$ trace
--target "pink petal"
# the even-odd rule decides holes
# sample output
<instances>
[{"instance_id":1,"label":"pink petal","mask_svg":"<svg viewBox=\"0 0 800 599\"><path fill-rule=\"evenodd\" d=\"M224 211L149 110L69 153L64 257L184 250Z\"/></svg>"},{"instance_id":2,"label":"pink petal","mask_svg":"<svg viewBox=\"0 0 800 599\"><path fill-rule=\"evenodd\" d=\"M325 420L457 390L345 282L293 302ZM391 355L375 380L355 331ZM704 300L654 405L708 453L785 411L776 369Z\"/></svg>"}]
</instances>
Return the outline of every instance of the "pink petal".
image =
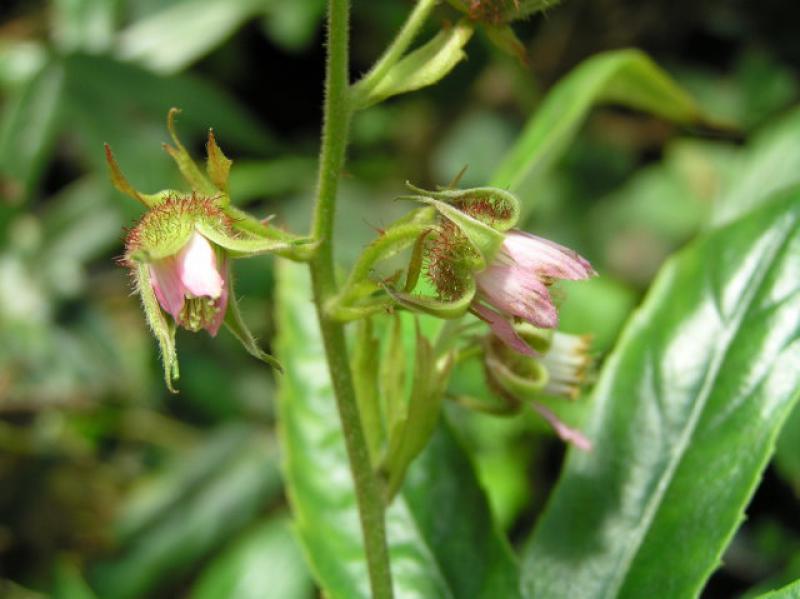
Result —
<instances>
[{"instance_id":1,"label":"pink petal","mask_svg":"<svg viewBox=\"0 0 800 599\"><path fill-rule=\"evenodd\" d=\"M168 257L150 264L149 269L152 288L162 308L177 319L184 305L185 290L178 272L178 265L175 257Z\"/></svg>"},{"instance_id":2,"label":"pink petal","mask_svg":"<svg viewBox=\"0 0 800 599\"><path fill-rule=\"evenodd\" d=\"M227 309L227 306L229 298L229 280L228 267L226 261L223 260L222 271L224 274L224 283L219 298L214 302L218 310L214 318L208 325L206 329L211 336L215 337L224 320Z\"/></svg>"},{"instance_id":3,"label":"pink petal","mask_svg":"<svg viewBox=\"0 0 800 599\"><path fill-rule=\"evenodd\" d=\"M496 336L507 345L519 353L533 357L539 356L515 331L511 322L497 312L488 307L475 302L471 307L472 311L480 318L489 324L494 335Z\"/></svg>"},{"instance_id":4,"label":"pink petal","mask_svg":"<svg viewBox=\"0 0 800 599\"><path fill-rule=\"evenodd\" d=\"M525 232L514 230L507 234L503 244L503 249L521 268L554 278L577 280L588 278L596 274L590 263L577 253L570 249L551 241Z\"/></svg>"},{"instance_id":5,"label":"pink petal","mask_svg":"<svg viewBox=\"0 0 800 599\"><path fill-rule=\"evenodd\" d=\"M217 261L214 249L205 237L195 232L178 255L179 274L184 287L193 297L200 297L204 296L216 299L220 296L224 287L224 281L217 268Z\"/></svg>"},{"instance_id":6,"label":"pink petal","mask_svg":"<svg viewBox=\"0 0 800 599\"><path fill-rule=\"evenodd\" d=\"M546 285L536 274L514 265L507 265L496 262L475 276L481 295L499 311L516 316L542 328L556 328L558 321L557 311L551 299Z\"/></svg>"},{"instance_id":7,"label":"pink petal","mask_svg":"<svg viewBox=\"0 0 800 599\"><path fill-rule=\"evenodd\" d=\"M570 427L564 423L552 412L540 404L536 403L532 403L532 407L550 424L561 439L566 442L571 443L579 449L588 452L592 451L592 442L579 431Z\"/></svg>"}]
</instances>

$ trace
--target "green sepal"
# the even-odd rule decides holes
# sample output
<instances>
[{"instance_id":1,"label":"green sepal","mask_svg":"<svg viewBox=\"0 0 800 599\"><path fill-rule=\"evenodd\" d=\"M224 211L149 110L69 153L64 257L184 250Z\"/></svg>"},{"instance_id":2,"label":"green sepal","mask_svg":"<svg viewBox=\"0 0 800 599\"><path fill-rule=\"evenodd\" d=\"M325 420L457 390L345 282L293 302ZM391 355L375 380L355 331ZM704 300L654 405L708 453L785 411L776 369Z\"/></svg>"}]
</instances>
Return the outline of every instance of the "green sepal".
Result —
<instances>
[{"instance_id":1,"label":"green sepal","mask_svg":"<svg viewBox=\"0 0 800 599\"><path fill-rule=\"evenodd\" d=\"M157 246L146 247L142 247L129 253L128 258L136 262L143 263L150 263L176 255L187 243L195 230L194 224L190 222L185 226L173 229L168 237L166 236L161 240Z\"/></svg>"},{"instance_id":2,"label":"green sepal","mask_svg":"<svg viewBox=\"0 0 800 599\"><path fill-rule=\"evenodd\" d=\"M395 313L391 320L391 327L389 331L387 345L380 364L380 394L382 398L385 415L386 430L391 438L393 430L400 426L407 416L406 401L406 352L403 340L404 336L401 316Z\"/></svg>"},{"instance_id":3,"label":"green sepal","mask_svg":"<svg viewBox=\"0 0 800 599\"><path fill-rule=\"evenodd\" d=\"M175 346L175 325L172 319L167 319L161 308L153 290L150 278L149 267L145 264L138 264L133 271L136 283L136 288L140 296L148 324L159 344L166 386L170 392L177 393L172 382L179 378L179 368L177 354Z\"/></svg>"},{"instance_id":4,"label":"green sepal","mask_svg":"<svg viewBox=\"0 0 800 599\"><path fill-rule=\"evenodd\" d=\"M503 233L477 219L470 216L450 204L430 197L418 196L416 200L433 206L446 218L455 223L464 234L481 257L479 263L475 265L475 270L481 270L491 263L500 250L505 237Z\"/></svg>"},{"instance_id":5,"label":"green sepal","mask_svg":"<svg viewBox=\"0 0 800 599\"><path fill-rule=\"evenodd\" d=\"M276 358L262 350L255 338L250 331L243 319L236 300L233 278L230 272L228 277L229 285L229 298L226 313L224 319L224 323L229 331L238 339L246 351L252 356L270 366L276 369L279 373L283 373L283 367Z\"/></svg>"},{"instance_id":6,"label":"green sepal","mask_svg":"<svg viewBox=\"0 0 800 599\"><path fill-rule=\"evenodd\" d=\"M520 356L515 360L517 369L523 366L525 374L521 375L497 354L488 350L485 355L485 367L491 384L501 392L522 400L533 400L540 399L542 390L549 380L549 375L545 367L533 358L526 356Z\"/></svg>"},{"instance_id":7,"label":"green sepal","mask_svg":"<svg viewBox=\"0 0 800 599\"><path fill-rule=\"evenodd\" d=\"M104 144L106 159L110 173L110 177L113 185L117 190L131 197L141 203L149 209L161 203L170 195L176 193L171 190L164 190L155 194L147 194L136 190L124 175L109 145Z\"/></svg>"},{"instance_id":8,"label":"green sepal","mask_svg":"<svg viewBox=\"0 0 800 599\"><path fill-rule=\"evenodd\" d=\"M434 84L446 76L467 55L462 51L474 32L474 26L465 19L454 26L442 30L432 39L397 62L372 88L365 92L357 84L354 88L357 109L361 109L371 106L389 97L417 90Z\"/></svg>"},{"instance_id":9,"label":"green sepal","mask_svg":"<svg viewBox=\"0 0 800 599\"><path fill-rule=\"evenodd\" d=\"M432 346L426 337L421 333L418 321L415 317L416 350L413 381L410 398L403 419L395 421L394 426L390 428L388 443L380 469L386 480L387 500L391 500L400 489L409 465L425 447L433 433L440 414L444 392L454 361L450 353L438 365Z\"/></svg>"},{"instance_id":10,"label":"green sepal","mask_svg":"<svg viewBox=\"0 0 800 599\"><path fill-rule=\"evenodd\" d=\"M383 295L377 297L373 297L354 305L350 304L342 304L338 302L339 297L333 297L326 303L325 310L327 316L335 321L344 322L354 321L364 319L377 314L391 312L394 302L390 297Z\"/></svg>"},{"instance_id":11,"label":"green sepal","mask_svg":"<svg viewBox=\"0 0 800 599\"><path fill-rule=\"evenodd\" d=\"M417 223L409 223L400 225L394 225L388 228L365 248L357 260L349 275L347 280L335 298L335 303L344 307L354 304L359 300L371 294L380 289L381 283L374 280L373 269L377 263L395 256L413 244L432 227Z\"/></svg>"},{"instance_id":12,"label":"green sepal","mask_svg":"<svg viewBox=\"0 0 800 599\"><path fill-rule=\"evenodd\" d=\"M379 339L374 335L372 318L364 318L357 323L355 343L351 363L357 403L371 463L376 464L385 437L380 402L381 394L379 393L380 343Z\"/></svg>"},{"instance_id":13,"label":"green sepal","mask_svg":"<svg viewBox=\"0 0 800 599\"><path fill-rule=\"evenodd\" d=\"M288 241L260 238L236 238L217 228L198 221L196 226L197 230L210 241L226 250L231 258L237 258L276 253L289 250L296 247L314 243L310 238L304 238Z\"/></svg>"},{"instance_id":14,"label":"green sepal","mask_svg":"<svg viewBox=\"0 0 800 599\"><path fill-rule=\"evenodd\" d=\"M247 238L253 238L278 241L288 244L285 249L275 249L274 254L295 261L306 262L312 259L320 242L306 237L301 237L272 226L239 209L232 205L223 207L224 212L231 220L234 231L245 234Z\"/></svg>"},{"instance_id":15,"label":"green sepal","mask_svg":"<svg viewBox=\"0 0 800 599\"><path fill-rule=\"evenodd\" d=\"M184 178L194 191L206 196L222 198L220 191L202 172L193 160L186 149L180 141L176 133L174 120L176 115L180 113L179 109L173 107L169 110L167 120L167 128L175 146L164 144L164 149L175 161L180 171Z\"/></svg>"},{"instance_id":16,"label":"green sepal","mask_svg":"<svg viewBox=\"0 0 800 599\"><path fill-rule=\"evenodd\" d=\"M512 324L517 333L532 349L541 354L547 353L550 350L554 329L544 329L536 327L525 321ZM520 356L521 354L504 346L513 356Z\"/></svg>"},{"instance_id":17,"label":"green sepal","mask_svg":"<svg viewBox=\"0 0 800 599\"><path fill-rule=\"evenodd\" d=\"M550 377L546 367L535 358L521 354L498 340L490 338L485 344L485 367L491 383L502 393L523 400L532 400L541 399L541 391L548 382ZM550 349L553 335L553 331L538 328L525 322L513 324L515 331L530 347L541 354L546 354Z\"/></svg>"},{"instance_id":18,"label":"green sepal","mask_svg":"<svg viewBox=\"0 0 800 599\"><path fill-rule=\"evenodd\" d=\"M494 211L491 216L476 215L475 218L489 225L493 228L502 231L507 231L516 225L520 216L520 203L514 194L502 189L491 186L462 189L454 189L448 188L435 190L426 190L415 186L407 181L406 186L420 196L432 198L450 204L456 204L460 208L468 210L470 205L479 201L487 201L491 203Z\"/></svg>"},{"instance_id":19,"label":"green sepal","mask_svg":"<svg viewBox=\"0 0 800 599\"><path fill-rule=\"evenodd\" d=\"M528 61L526 47L518 37L510 25L499 26L485 24L484 29L488 38L492 44L503 52L519 60L522 65L527 65Z\"/></svg>"},{"instance_id":20,"label":"green sepal","mask_svg":"<svg viewBox=\"0 0 800 599\"><path fill-rule=\"evenodd\" d=\"M452 301L445 301L434 298L397 291L386 285L382 287L390 297L398 304L414 312L419 312L445 319L454 319L463 316L467 311L476 293L476 287L474 279L470 278L466 283L467 287L462 297Z\"/></svg>"},{"instance_id":21,"label":"green sepal","mask_svg":"<svg viewBox=\"0 0 800 599\"><path fill-rule=\"evenodd\" d=\"M217 143L212 129L210 129L206 146L207 154L207 163L206 168L209 178L214 185L228 197L228 182L232 161L226 157Z\"/></svg>"},{"instance_id":22,"label":"green sepal","mask_svg":"<svg viewBox=\"0 0 800 599\"><path fill-rule=\"evenodd\" d=\"M414 245L408 267L403 291L407 293L411 293L417 285L423 266L425 254L425 243L428 236L433 231L432 227L424 231L417 239Z\"/></svg>"}]
</instances>

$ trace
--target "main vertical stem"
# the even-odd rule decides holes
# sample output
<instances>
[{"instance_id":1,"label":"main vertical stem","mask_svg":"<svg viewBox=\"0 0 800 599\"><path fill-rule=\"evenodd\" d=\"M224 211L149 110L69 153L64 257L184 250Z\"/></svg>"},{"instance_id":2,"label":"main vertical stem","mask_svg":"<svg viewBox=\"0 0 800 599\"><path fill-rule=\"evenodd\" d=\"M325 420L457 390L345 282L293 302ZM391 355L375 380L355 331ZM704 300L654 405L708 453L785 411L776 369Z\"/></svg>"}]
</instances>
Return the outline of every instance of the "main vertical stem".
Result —
<instances>
[{"instance_id":1,"label":"main vertical stem","mask_svg":"<svg viewBox=\"0 0 800 599\"><path fill-rule=\"evenodd\" d=\"M315 302L354 482L364 540L367 563L373 597L377 599L392 598L391 574L386 540L383 497L380 485L372 467L358 410L346 344L343 325L332 320L325 313L326 301L336 293L333 253L333 232L338 181L344 165L350 118L352 113L348 70L349 38L349 0L328 0L327 55L323 131L313 229L312 235L319 243L315 256L310 264Z\"/></svg>"}]
</instances>

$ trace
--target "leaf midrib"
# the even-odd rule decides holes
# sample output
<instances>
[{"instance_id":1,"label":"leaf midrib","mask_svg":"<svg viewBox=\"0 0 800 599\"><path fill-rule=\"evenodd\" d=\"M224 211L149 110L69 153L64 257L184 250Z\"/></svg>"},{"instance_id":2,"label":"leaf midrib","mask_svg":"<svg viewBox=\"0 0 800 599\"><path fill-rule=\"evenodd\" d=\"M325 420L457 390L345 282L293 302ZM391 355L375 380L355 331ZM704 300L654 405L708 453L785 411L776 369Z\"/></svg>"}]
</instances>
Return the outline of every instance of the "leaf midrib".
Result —
<instances>
[{"instance_id":1,"label":"leaf midrib","mask_svg":"<svg viewBox=\"0 0 800 599\"><path fill-rule=\"evenodd\" d=\"M719 374L720 369L726 358L732 341L737 335L741 323L751 306L753 300L759 292L775 261L782 253L791 236L785 234L782 240L775 243L775 247L767 259L760 263L769 265L769 268L758 267L754 270L760 271L757 285L749 285L743 301L739 302L724 332L724 339L715 354L692 409L684 431L679 436L670 460L659 480L656 490L648 502L640 521L643 525L638 526L634 535L635 542L625 543L629 550L623 554L617 573L608 589L614 592L605 596L617 597L627 577L659 507L667 490L696 430L698 422L707 403Z\"/></svg>"}]
</instances>

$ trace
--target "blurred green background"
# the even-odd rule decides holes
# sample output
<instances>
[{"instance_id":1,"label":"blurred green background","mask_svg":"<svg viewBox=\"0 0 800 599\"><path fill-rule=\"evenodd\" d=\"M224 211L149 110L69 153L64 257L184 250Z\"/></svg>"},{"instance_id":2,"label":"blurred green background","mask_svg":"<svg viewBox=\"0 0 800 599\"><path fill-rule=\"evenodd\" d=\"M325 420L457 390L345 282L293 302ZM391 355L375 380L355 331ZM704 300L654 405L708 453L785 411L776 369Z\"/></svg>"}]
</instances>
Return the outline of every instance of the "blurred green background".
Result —
<instances>
[{"instance_id":1,"label":"blurred green background","mask_svg":"<svg viewBox=\"0 0 800 599\"><path fill-rule=\"evenodd\" d=\"M135 187L149 191L180 185L175 167L159 145L167 140L165 120L169 107L181 107L178 131L200 157L209 126L234 164L230 189L234 202L299 232L306 230L314 182L323 79L322 0L3 0L0 17L0 597L312 597L316 592L292 533L282 485L274 429L274 373L248 357L226 332L215 339L180 331L181 394L169 395L163 387L157 353L124 270L116 264L124 229L141 214L138 205L111 189L104 162L103 143L108 141ZM596 109L562 160L522 190L528 229L580 250L604 276L567 289L562 316L564 330L593 333L600 360L664 259L704 227L715 198L744 184L740 170L745 159L780 173L782 157L800 144L800 113L791 110L799 97L800 41L796 31L800 8L785 2L569 0L543 15L514 27L529 50L527 66L497 51L479 34L466 50L470 57L437 87L394 99L358 115L341 194L339 256L346 264L372 236L405 208L392 202L407 178L424 187L447 183L466 164L465 186L484 184L545 92L578 62L602 50L631 46L645 50L729 130L687 130L624 109ZM497 517L515 542L527 533L557 475L563 449L538 422L461 415L463 440L471 449ZM790 457L768 471L742 528L705 595L725 597L800 576L800 525L796 516L799 463ZM353 78L366 71L413 5L407 0L356 0L353 4ZM274 334L272 260L254 259L235 264L244 315L266 346ZM459 389L480 394L480 373L465 371L458 376ZM442 6L429 29L456 17Z\"/></svg>"}]
</instances>

